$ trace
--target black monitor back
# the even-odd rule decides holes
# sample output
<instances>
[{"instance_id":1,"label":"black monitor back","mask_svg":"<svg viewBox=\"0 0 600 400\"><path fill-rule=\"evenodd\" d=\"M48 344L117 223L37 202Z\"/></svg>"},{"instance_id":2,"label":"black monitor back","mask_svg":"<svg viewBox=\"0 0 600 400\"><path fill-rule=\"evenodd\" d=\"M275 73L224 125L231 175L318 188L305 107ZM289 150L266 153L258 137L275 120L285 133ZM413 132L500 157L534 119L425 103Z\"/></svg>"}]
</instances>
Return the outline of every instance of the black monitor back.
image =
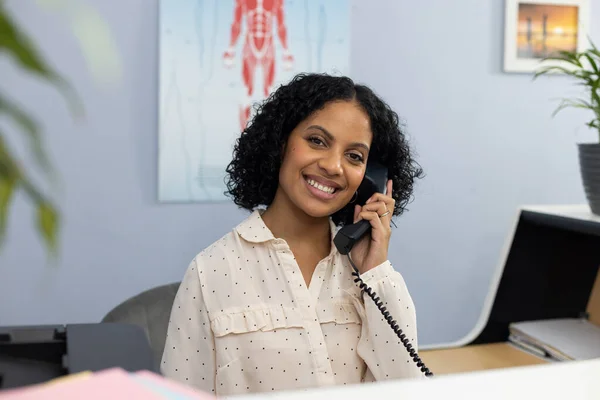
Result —
<instances>
[{"instance_id":1,"label":"black monitor back","mask_svg":"<svg viewBox=\"0 0 600 400\"><path fill-rule=\"evenodd\" d=\"M576 318L585 316L587 305L600 265L600 222L560 216L530 211L522 211L516 229L496 295L487 323L482 331L471 344L503 342L508 340L510 323L515 322L559 318Z\"/></svg>"}]
</instances>

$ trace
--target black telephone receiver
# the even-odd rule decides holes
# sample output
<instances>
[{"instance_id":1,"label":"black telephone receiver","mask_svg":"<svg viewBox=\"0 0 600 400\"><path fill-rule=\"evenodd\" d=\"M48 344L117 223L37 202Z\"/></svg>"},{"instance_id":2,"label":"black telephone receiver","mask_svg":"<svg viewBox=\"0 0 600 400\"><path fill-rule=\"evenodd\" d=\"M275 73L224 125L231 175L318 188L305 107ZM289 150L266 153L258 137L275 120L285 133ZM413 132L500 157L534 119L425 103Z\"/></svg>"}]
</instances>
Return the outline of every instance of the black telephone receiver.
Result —
<instances>
[{"instance_id":1,"label":"black telephone receiver","mask_svg":"<svg viewBox=\"0 0 600 400\"><path fill-rule=\"evenodd\" d=\"M363 220L356 223L345 225L339 230L334 239L334 244L340 253L347 256L354 270L353 275L361 290L366 293L374 302L392 329L397 335L409 353L413 360L426 376L431 376L433 375L422 361L415 350L409 342L409 340L399 327L397 323L383 305L376 293L362 281L358 269L352 260L350 252L355 244L366 234L370 231L371 227L369 221ZM388 177L388 172L386 167L376 162L371 162L367 164L365 176L357 191L356 203L362 206L375 192L385 193Z\"/></svg>"},{"instance_id":2,"label":"black telephone receiver","mask_svg":"<svg viewBox=\"0 0 600 400\"><path fill-rule=\"evenodd\" d=\"M388 177L388 172L386 167L376 162L372 162L367 164L365 175L357 191L356 203L362 206L375 192L385 193ZM366 233L370 231L371 226L369 221L363 220L356 223L346 225L339 230L334 239L334 243L341 254L345 255L349 253L356 242L362 238Z\"/></svg>"}]
</instances>

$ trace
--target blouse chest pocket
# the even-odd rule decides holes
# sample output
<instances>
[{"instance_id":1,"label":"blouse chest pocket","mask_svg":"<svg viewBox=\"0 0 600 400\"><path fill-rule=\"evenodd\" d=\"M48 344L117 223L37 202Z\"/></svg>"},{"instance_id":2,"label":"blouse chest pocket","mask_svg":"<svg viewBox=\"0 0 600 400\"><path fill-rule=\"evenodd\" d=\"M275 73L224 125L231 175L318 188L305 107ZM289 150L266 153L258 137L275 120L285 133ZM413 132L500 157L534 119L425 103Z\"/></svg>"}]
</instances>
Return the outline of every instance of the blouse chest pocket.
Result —
<instances>
[{"instance_id":1,"label":"blouse chest pocket","mask_svg":"<svg viewBox=\"0 0 600 400\"><path fill-rule=\"evenodd\" d=\"M211 326L214 337L216 364L216 387L218 392L229 387L231 394L252 391L269 391L302 384L307 385L315 383L309 380L315 376L305 371L314 371L314 361L311 353L310 336L300 310L278 306L265 306L246 310L235 309L225 310L216 314L211 313Z\"/></svg>"},{"instance_id":2,"label":"blouse chest pocket","mask_svg":"<svg viewBox=\"0 0 600 400\"><path fill-rule=\"evenodd\" d=\"M265 306L245 310L241 309L225 310L214 315L211 321L211 326L215 339L215 347L217 358L217 369L237 360L242 360L250 365L259 364L259 359L279 358L300 352L306 345L306 332L303 319L299 310L293 308L278 306Z\"/></svg>"},{"instance_id":3,"label":"blouse chest pocket","mask_svg":"<svg viewBox=\"0 0 600 400\"><path fill-rule=\"evenodd\" d=\"M321 324L326 324L330 323L339 325L348 324L361 325L362 322L361 318L354 305L350 303L339 302L327 302L318 304L317 313L318 317Z\"/></svg>"}]
</instances>

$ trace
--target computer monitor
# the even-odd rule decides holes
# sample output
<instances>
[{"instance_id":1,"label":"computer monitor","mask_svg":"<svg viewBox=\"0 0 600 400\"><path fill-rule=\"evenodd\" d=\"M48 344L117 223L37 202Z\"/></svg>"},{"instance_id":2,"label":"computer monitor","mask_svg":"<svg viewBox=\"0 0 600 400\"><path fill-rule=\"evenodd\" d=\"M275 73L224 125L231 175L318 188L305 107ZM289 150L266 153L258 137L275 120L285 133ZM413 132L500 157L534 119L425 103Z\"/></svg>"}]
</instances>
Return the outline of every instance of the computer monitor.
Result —
<instances>
[{"instance_id":1,"label":"computer monitor","mask_svg":"<svg viewBox=\"0 0 600 400\"><path fill-rule=\"evenodd\" d=\"M507 341L509 336L509 324L515 322L559 318L574 318L585 317L587 305L600 267L600 217L596 218L590 214L567 208L524 207L520 212L512 239L507 252L504 266L487 321L481 331L470 344L494 343Z\"/></svg>"}]
</instances>

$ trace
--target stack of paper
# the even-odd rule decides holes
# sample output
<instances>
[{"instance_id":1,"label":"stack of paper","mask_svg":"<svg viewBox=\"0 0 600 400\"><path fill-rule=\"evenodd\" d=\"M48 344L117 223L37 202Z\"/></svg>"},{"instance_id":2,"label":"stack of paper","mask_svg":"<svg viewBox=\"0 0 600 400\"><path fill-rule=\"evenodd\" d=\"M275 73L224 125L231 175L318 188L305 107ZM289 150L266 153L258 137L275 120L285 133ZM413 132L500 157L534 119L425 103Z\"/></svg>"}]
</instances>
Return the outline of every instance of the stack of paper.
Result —
<instances>
[{"instance_id":1,"label":"stack of paper","mask_svg":"<svg viewBox=\"0 0 600 400\"><path fill-rule=\"evenodd\" d=\"M205 393L196 391L188 387L148 371L143 371L131 373L119 368L115 368L95 373L85 372L56 379L46 383L15 389L0 391L1 400L24 400L57 399L65 400L80 399L92 400L99 399L107 400L134 399L162 400L167 399L190 400L214 400L213 396Z\"/></svg>"},{"instance_id":2,"label":"stack of paper","mask_svg":"<svg viewBox=\"0 0 600 400\"><path fill-rule=\"evenodd\" d=\"M510 335L509 340L516 345L534 354L557 361L574 360L583 360L600 358L600 327L584 319L553 319L547 320L532 321L513 323L509 326Z\"/></svg>"}]
</instances>

